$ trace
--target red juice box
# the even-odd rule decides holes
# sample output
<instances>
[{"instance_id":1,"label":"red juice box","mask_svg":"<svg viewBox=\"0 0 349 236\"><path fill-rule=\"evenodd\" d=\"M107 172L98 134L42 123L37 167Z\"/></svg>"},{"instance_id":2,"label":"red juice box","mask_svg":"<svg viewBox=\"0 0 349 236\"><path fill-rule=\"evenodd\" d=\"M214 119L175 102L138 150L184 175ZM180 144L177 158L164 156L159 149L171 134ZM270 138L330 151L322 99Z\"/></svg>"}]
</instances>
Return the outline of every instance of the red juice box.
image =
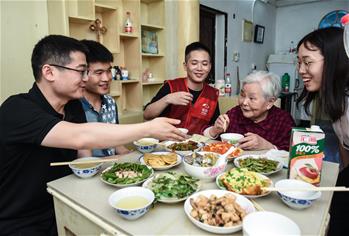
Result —
<instances>
[{"instance_id":1,"label":"red juice box","mask_svg":"<svg viewBox=\"0 0 349 236\"><path fill-rule=\"evenodd\" d=\"M291 135L291 142L289 154L289 164L288 177L291 179L298 179L307 182L316 186L320 185L322 164L324 156L325 133L318 126L312 125L311 128L293 128Z\"/></svg>"}]
</instances>

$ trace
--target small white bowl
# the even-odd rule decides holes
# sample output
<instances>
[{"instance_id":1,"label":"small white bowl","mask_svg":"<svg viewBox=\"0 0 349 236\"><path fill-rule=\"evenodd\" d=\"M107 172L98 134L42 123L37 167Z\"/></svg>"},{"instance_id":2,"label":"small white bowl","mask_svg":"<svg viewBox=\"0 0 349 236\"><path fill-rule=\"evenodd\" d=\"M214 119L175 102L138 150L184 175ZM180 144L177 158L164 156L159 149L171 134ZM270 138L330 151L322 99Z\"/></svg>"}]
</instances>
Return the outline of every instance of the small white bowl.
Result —
<instances>
[{"instance_id":1,"label":"small white bowl","mask_svg":"<svg viewBox=\"0 0 349 236\"><path fill-rule=\"evenodd\" d=\"M217 176L225 171L227 165L227 161L225 161L221 158L219 154L211 152L196 152L199 154L203 155L211 153L212 154L217 156L217 161L214 166L210 167L206 167L196 166L190 164L185 161L185 157L183 160L184 165L184 169L188 174L192 176L200 179L204 181L213 181L216 177Z\"/></svg>"},{"instance_id":2,"label":"small white bowl","mask_svg":"<svg viewBox=\"0 0 349 236\"><path fill-rule=\"evenodd\" d=\"M182 133L187 134L188 133L188 129L184 128L178 128Z\"/></svg>"},{"instance_id":3,"label":"small white bowl","mask_svg":"<svg viewBox=\"0 0 349 236\"><path fill-rule=\"evenodd\" d=\"M233 144L239 143L237 142L244 137L244 135L236 133L224 133L220 135L220 137L223 142L227 142Z\"/></svg>"},{"instance_id":4,"label":"small white bowl","mask_svg":"<svg viewBox=\"0 0 349 236\"><path fill-rule=\"evenodd\" d=\"M143 138L133 142L134 144L137 148L137 150L143 153L149 153L154 151L156 147L159 142L159 140L152 138Z\"/></svg>"},{"instance_id":5,"label":"small white bowl","mask_svg":"<svg viewBox=\"0 0 349 236\"><path fill-rule=\"evenodd\" d=\"M69 166L72 170L75 175L81 178L88 178L93 176L96 175L101 168L102 167L102 163L92 164L92 163L90 164L69 164ZM101 158L93 157L82 157L84 158L80 158L73 161L73 163L77 161L94 160L98 160Z\"/></svg>"},{"instance_id":6,"label":"small white bowl","mask_svg":"<svg viewBox=\"0 0 349 236\"><path fill-rule=\"evenodd\" d=\"M214 226L200 222L201 221L197 220L191 216L191 211L193 208L189 201L192 199L196 199L199 195L203 195L207 197L208 199L212 195L219 197L226 195L234 195L236 198L236 202L245 210L247 214L250 214L255 211L255 209L251 201L249 200L245 197L235 193L223 190L204 190L206 191L201 191L196 193L192 195L185 201L184 206L184 210L191 222L200 228L209 232L211 232L217 234L230 234L238 231L242 229L242 224L237 225L228 227L224 227ZM244 220L247 216L243 219L244 222Z\"/></svg>"},{"instance_id":7,"label":"small white bowl","mask_svg":"<svg viewBox=\"0 0 349 236\"><path fill-rule=\"evenodd\" d=\"M114 192L110 196L108 201L110 205L111 206L115 209L118 215L128 220L133 220L137 219L142 216L147 212L148 212L155 198L155 197L154 193L150 190L146 188L140 187L127 187ZM116 206L119 201L129 197L140 197L145 198L148 202L148 203L141 207L135 208L125 209L127 208L120 208Z\"/></svg>"},{"instance_id":8,"label":"small white bowl","mask_svg":"<svg viewBox=\"0 0 349 236\"><path fill-rule=\"evenodd\" d=\"M319 191L278 191L277 193L280 197L283 202L290 207L296 209L302 209L307 208L311 206L315 200L321 197L321 192ZM304 182L300 180L292 179L284 179L277 182L276 181L275 187L278 188L286 188L290 189L305 188L314 188L314 186L308 183Z\"/></svg>"},{"instance_id":9,"label":"small white bowl","mask_svg":"<svg viewBox=\"0 0 349 236\"><path fill-rule=\"evenodd\" d=\"M289 235L296 236L301 235L300 229L296 223L287 217L277 213L273 212L264 211L254 212L247 215L243 220L243 236L270 236Z\"/></svg>"}]
</instances>

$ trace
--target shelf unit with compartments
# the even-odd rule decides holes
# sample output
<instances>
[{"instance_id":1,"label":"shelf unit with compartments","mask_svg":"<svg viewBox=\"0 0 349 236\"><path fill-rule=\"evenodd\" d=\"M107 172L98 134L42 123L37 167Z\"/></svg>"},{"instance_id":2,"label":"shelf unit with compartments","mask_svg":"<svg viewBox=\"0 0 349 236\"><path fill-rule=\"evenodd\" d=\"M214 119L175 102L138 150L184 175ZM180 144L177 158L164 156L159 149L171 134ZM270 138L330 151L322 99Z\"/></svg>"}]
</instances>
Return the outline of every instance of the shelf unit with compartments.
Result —
<instances>
[{"instance_id":1,"label":"shelf unit with compartments","mask_svg":"<svg viewBox=\"0 0 349 236\"><path fill-rule=\"evenodd\" d=\"M47 0L49 24L49 32L52 34L61 34L73 37L79 39L85 39L98 40L112 52L114 57L114 62L113 64L126 67L129 72L129 80L123 81L112 81L111 86L110 94L115 100L118 106L119 116L120 123L133 123L143 121L143 108L151 99L162 85L167 76L166 74L165 27L165 0L71 0L67 1ZM157 53L154 54L142 52L142 32L149 31L156 35ZM130 12L133 29L133 33L125 33L124 28L127 12ZM91 23L97 25L96 23L100 23L99 27L106 27L106 32L97 34L98 28L94 31L90 30ZM152 80L147 82L141 79L145 71L152 73ZM96 22L97 18L100 22Z\"/></svg>"}]
</instances>

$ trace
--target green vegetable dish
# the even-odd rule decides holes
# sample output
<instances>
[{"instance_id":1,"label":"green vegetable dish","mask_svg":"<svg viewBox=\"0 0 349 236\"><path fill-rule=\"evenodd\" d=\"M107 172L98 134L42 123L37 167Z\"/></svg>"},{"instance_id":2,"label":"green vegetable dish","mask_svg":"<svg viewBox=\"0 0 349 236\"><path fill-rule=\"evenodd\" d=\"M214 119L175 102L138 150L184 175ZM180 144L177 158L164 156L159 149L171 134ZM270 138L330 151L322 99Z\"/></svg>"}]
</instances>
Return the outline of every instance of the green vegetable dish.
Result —
<instances>
[{"instance_id":1,"label":"green vegetable dish","mask_svg":"<svg viewBox=\"0 0 349 236\"><path fill-rule=\"evenodd\" d=\"M175 172L168 172L166 173L162 173L154 177L146 186L153 191L157 200L166 202L166 200L183 200L195 192L199 189L199 179L196 178L183 173Z\"/></svg>"},{"instance_id":2,"label":"green vegetable dish","mask_svg":"<svg viewBox=\"0 0 349 236\"><path fill-rule=\"evenodd\" d=\"M279 162L272 160L271 160L264 158L245 158L238 161L241 168L246 168L250 171L254 171L260 173L267 173L275 171L277 169Z\"/></svg>"},{"instance_id":3,"label":"green vegetable dish","mask_svg":"<svg viewBox=\"0 0 349 236\"><path fill-rule=\"evenodd\" d=\"M147 179L148 178L153 174L153 170L145 165L134 163L113 163L115 164L111 167L105 170L101 175L102 180L103 180L111 184L120 185L124 185L140 183Z\"/></svg>"}]
</instances>

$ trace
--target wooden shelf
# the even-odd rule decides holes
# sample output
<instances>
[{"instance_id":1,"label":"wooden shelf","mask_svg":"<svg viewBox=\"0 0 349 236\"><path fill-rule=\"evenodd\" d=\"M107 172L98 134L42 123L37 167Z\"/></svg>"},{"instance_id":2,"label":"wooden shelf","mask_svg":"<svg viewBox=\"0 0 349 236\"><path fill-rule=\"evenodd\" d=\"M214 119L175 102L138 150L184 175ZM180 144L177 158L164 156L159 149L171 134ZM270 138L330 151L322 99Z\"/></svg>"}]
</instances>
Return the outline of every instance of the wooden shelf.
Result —
<instances>
[{"instance_id":1,"label":"wooden shelf","mask_svg":"<svg viewBox=\"0 0 349 236\"><path fill-rule=\"evenodd\" d=\"M119 36L120 34L120 38L125 39L129 39L129 38L133 39L138 38L138 35L134 34L120 33Z\"/></svg>"},{"instance_id":2,"label":"wooden shelf","mask_svg":"<svg viewBox=\"0 0 349 236\"><path fill-rule=\"evenodd\" d=\"M112 11L114 11L118 9L116 8L115 7L103 4L95 3L95 11L98 13L102 13Z\"/></svg>"},{"instance_id":3,"label":"wooden shelf","mask_svg":"<svg viewBox=\"0 0 349 236\"><path fill-rule=\"evenodd\" d=\"M121 84L122 84L137 83L141 81L137 80L129 79L131 80L120 80Z\"/></svg>"},{"instance_id":4,"label":"wooden shelf","mask_svg":"<svg viewBox=\"0 0 349 236\"><path fill-rule=\"evenodd\" d=\"M121 95L121 93L119 92L110 92L109 95L113 97L120 97Z\"/></svg>"},{"instance_id":5,"label":"wooden shelf","mask_svg":"<svg viewBox=\"0 0 349 236\"><path fill-rule=\"evenodd\" d=\"M145 29L159 31L159 30L163 30L165 28L162 26L158 25L146 24L142 24L141 27Z\"/></svg>"},{"instance_id":6,"label":"wooden shelf","mask_svg":"<svg viewBox=\"0 0 349 236\"><path fill-rule=\"evenodd\" d=\"M157 85L161 85L165 82L164 81L156 80L155 81L151 81L143 82L142 85L145 86Z\"/></svg>"},{"instance_id":7,"label":"wooden shelf","mask_svg":"<svg viewBox=\"0 0 349 236\"><path fill-rule=\"evenodd\" d=\"M142 53L142 56L147 57L164 57L164 54L154 54L146 53Z\"/></svg>"},{"instance_id":8,"label":"wooden shelf","mask_svg":"<svg viewBox=\"0 0 349 236\"><path fill-rule=\"evenodd\" d=\"M88 23L92 21L94 21L94 19L85 17L79 17L73 16L69 16L69 22L73 23L82 24Z\"/></svg>"}]
</instances>

